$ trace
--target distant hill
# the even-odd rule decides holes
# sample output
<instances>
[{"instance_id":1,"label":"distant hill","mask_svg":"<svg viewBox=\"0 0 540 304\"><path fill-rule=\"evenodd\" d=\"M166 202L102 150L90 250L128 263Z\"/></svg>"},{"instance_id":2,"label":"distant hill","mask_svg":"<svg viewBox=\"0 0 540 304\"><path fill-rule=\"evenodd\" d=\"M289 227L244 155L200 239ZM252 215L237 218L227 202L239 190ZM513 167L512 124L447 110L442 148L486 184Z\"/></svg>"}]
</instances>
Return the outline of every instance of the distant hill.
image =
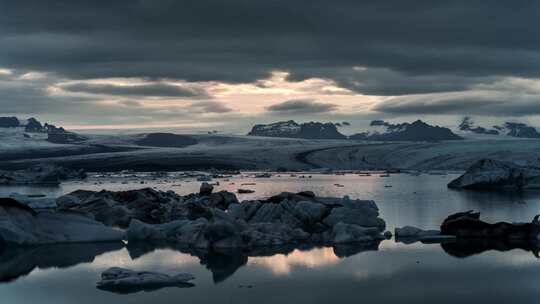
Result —
<instances>
[{"instance_id":1,"label":"distant hill","mask_svg":"<svg viewBox=\"0 0 540 304\"><path fill-rule=\"evenodd\" d=\"M197 144L197 140L189 136L169 133L152 133L144 135L144 137L136 141L135 144L143 146L160 147L166 147L179 148Z\"/></svg>"},{"instance_id":2,"label":"distant hill","mask_svg":"<svg viewBox=\"0 0 540 304\"><path fill-rule=\"evenodd\" d=\"M393 124L380 120L375 120L371 122L372 131L355 134L349 137L350 139L361 140L390 141L428 141L451 140L459 140L463 138L455 134L448 128L430 125L420 120L410 123Z\"/></svg>"},{"instance_id":3,"label":"distant hill","mask_svg":"<svg viewBox=\"0 0 540 304\"><path fill-rule=\"evenodd\" d=\"M250 136L282 137L287 138L321 139L346 139L347 137L339 132L336 125L333 123L329 123L311 122L299 124L292 120L285 121L268 124L256 124L248 134Z\"/></svg>"}]
</instances>

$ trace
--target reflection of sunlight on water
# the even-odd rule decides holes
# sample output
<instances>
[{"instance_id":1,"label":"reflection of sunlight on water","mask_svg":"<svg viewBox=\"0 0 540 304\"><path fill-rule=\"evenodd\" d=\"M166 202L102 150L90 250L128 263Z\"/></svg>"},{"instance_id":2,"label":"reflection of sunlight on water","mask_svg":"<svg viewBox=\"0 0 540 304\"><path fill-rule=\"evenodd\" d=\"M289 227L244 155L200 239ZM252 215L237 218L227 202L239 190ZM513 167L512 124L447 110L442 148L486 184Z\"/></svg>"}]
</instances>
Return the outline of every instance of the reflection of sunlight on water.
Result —
<instances>
[{"instance_id":1,"label":"reflection of sunlight on water","mask_svg":"<svg viewBox=\"0 0 540 304\"><path fill-rule=\"evenodd\" d=\"M438 244L424 244L420 242L416 242L411 244L406 244L399 242L397 242L393 239L390 240L386 240L382 241L379 245L379 250L392 251L410 251L421 250L425 251L427 247L427 249L432 249L432 247L436 247L436 249L440 249L440 245Z\"/></svg>"},{"instance_id":2,"label":"reflection of sunlight on water","mask_svg":"<svg viewBox=\"0 0 540 304\"><path fill-rule=\"evenodd\" d=\"M143 269L146 267L152 267L152 268L170 265L180 266L198 264L199 262L198 258L172 250L164 249L157 250L133 260L129 255L126 249L117 251L103 254L104 255L97 256L92 264L92 267L100 268L113 267L119 267Z\"/></svg>"},{"instance_id":3,"label":"reflection of sunlight on water","mask_svg":"<svg viewBox=\"0 0 540 304\"><path fill-rule=\"evenodd\" d=\"M259 265L270 270L276 275L289 275L293 266L300 266L310 268L316 268L331 265L339 264L339 258L334 253L333 248L317 248L309 251L305 251L295 250L291 253L286 255L280 254L269 257L250 257L247 264L254 265Z\"/></svg>"}]
</instances>

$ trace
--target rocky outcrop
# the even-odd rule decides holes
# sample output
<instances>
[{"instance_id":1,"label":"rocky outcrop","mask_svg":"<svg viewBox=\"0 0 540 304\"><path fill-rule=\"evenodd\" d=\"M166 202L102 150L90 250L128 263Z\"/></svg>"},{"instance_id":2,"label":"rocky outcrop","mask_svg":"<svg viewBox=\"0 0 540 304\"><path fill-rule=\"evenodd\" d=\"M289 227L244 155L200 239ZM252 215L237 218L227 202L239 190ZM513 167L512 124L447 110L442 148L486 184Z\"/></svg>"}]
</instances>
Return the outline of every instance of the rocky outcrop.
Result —
<instances>
[{"instance_id":1,"label":"rocky outcrop","mask_svg":"<svg viewBox=\"0 0 540 304\"><path fill-rule=\"evenodd\" d=\"M346 139L346 136L339 132L335 124L331 123L310 122L299 124L292 120L288 121L285 121L268 124L260 124L253 126L252 130L247 135L254 136L277 137L292 138L317 139Z\"/></svg>"},{"instance_id":2,"label":"rocky outcrop","mask_svg":"<svg viewBox=\"0 0 540 304\"><path fill-rule=\"evenodd\" d=\"M536 189L540 188L540 169L520 166L512 163L488 159L484 159L475 163L462 175L448 184L448 188L469 189L487 189L496 190L511 189L515 190L532 189Z\"/></svg>"},{"instance_id":3,"label":"rocky outcrop","mask_svg":"<svg viewBox=\"0 0 540 304\"><path fill-rule=\"evenodd\" d=\"M116 230L99 223L94 220L79 214L64 212L39 212L10 198L0 198L0 241L5 244L10 245L37 245L63 243L96 242L105 241L121 241L124 237L123 231Z\"/></svg>"},{"instance_id":4,"label":"rocky outcrop","mask_svg":"<svg viewBox=\"0 0 540 304\"><path fill-rule=\"evenodd\" d=\"M367 132L355 134L349 137L350 139L361 140L390 141L429 141L452 140L459 140L463 138L455 134L448 128L436 126L432 126L420 120L410 123L393 124L380 120L373 120L370 125L374 130Z\"/></svg>"},{"instance_id":5,"label":"rocky outcrop","mask_svg":"<svg viewBox=\"0 0 540 304\"><path fill-rule=\"evenodd\" d=\"M245 201L240 204L231 204L226 213L222 209L201 207L204 211L198 216L190 218L183 218L162 224L154 225L137 220L132 221L127 231L127 238L131 241L154 240L165 240L178 242L194 248L251 248L265 246L282 246L286 244L312 243L333 245L343 243L366 242L373 242L383 239L382 233L385 228L385 222L379 218L378 208L373 201L352 200L347 197L341 198L322 198L316 197L310 192L296 194L290 193L283 193L265 200Z\"/></svg>"},{"instance_id":6,"label":"rocky outcrop","mask_svg":"<svg viewBox=\"0 0 540 304\"><path fill-rule=\"evenodd\" d=\"M62 180L78 179L82 179L86 178L86 172L83 170L74 170L54 165L49 165L41 164L27 169L14 171L8 171L0 170L0 185L58 185Z\"/></svg>"},{"instance_id":7,"label":"rocky outcrop","mask_svg":"<svg viewBox=\"0 0 540 304\"><path fill-rule=\"evenodd\" d=\"M166 287L192 287L195 285L189 282L195 279L193 275L186 273L182 273L171 276L166 274L144 271L135 271L118 267L114 267L108 269L101 274L101 280L97 284L97 288L100 289L117 293L124 294L133 293L141 291L152 291Z\"/></svg>"},{"instance_id":8,"label":"rocky outcrop","mask_svg":"<svg viewBox=\"0 0 540 304\"><path fill-rule=\"evenodd\" d=\"M149 133L151 134L146 134L141 138L135 141L135 144L143 146L159 147L163 147L180 148L188 146L198 144L197 140L192 137L185 135L181 135L169 133Z\"/></svg>"}]
</instances>

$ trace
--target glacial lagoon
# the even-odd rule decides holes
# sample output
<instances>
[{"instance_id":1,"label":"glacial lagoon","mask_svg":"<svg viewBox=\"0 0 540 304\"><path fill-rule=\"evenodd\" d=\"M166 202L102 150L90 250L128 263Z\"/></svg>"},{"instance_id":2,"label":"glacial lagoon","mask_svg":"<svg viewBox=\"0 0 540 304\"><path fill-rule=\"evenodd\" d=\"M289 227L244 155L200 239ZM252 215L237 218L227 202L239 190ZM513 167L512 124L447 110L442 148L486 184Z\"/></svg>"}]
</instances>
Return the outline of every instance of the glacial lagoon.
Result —
<instances>
[{"instance_id":1,"label":"glacial lagoon","mask_svg":"<svg viewBox=\"0 0 540 304\"><path fill-rule=\"evenodd\" d=\"M540 262L531 248L519 249L503 248L484 251L476 246L448 244L397 243L393 238L379 243L338 248L267 248L249 256L240 252L205 252L177 248L172 244L122 244L113 243L57 245L23 249L8 249L0 255L0 293L5 303L208 303L212 302L235 303L452 303L534 303L540 296L537 280L540 276ZM375 173L370 176L302 173L276 173L270 178L255 178L250 172L228 178L213 179L220 184L215 189L234 191L239 188L253 189L255 193L238 195L239 199L263 198L284 191L295 192L309 190L321 196L348 196L355 198L375 200L390 231L395 227L411 225L426 229L437 229L444 218L451 213L473 209L481 212L485 221L530 221L540 210L540 192L510 193L458 191L447 189L446 184L459 175L455 174L392 174L387 178ZM193 178L178 178L173 174L162 176L141 173L92 175L88 180L63 183L59 188L25 187L0 187L0 195L5 196L13 192L54 197L79 189L100 190L124 190L151 187L161 190L172 190L180 194L197 192L201 182ZM133 269L170 273L187 272L195 275L194 288L168 288L119 294L97 289L96 284L102 271L115 266Z\"/></svg>"}]
</instances>

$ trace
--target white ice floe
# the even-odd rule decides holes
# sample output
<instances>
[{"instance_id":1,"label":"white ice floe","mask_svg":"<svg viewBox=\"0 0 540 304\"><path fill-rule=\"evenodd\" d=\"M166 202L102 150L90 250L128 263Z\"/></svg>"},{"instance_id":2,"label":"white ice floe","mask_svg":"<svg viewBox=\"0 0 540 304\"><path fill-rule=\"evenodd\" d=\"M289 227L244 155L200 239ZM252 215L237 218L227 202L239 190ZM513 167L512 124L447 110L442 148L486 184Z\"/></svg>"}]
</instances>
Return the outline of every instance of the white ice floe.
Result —
<instances>
[{"instance_id":1,"label":"white ice floe","mask_svg":"<svg viewBox=\"0 0 540 304\"><path fill-rule=\"evenodd\" d=\"M135 271L118 267L114 267L108 269L101 274L101 280L97 284L98 288L115 292L124 293L135 292L141 290L146 290L146 291L158 289L164 287L190 287L195 286L189 282L196 278L191 274L187 273L181 273L174 275L169 275L161 273L144 271Z\"/></svg>"}]
</instances>

